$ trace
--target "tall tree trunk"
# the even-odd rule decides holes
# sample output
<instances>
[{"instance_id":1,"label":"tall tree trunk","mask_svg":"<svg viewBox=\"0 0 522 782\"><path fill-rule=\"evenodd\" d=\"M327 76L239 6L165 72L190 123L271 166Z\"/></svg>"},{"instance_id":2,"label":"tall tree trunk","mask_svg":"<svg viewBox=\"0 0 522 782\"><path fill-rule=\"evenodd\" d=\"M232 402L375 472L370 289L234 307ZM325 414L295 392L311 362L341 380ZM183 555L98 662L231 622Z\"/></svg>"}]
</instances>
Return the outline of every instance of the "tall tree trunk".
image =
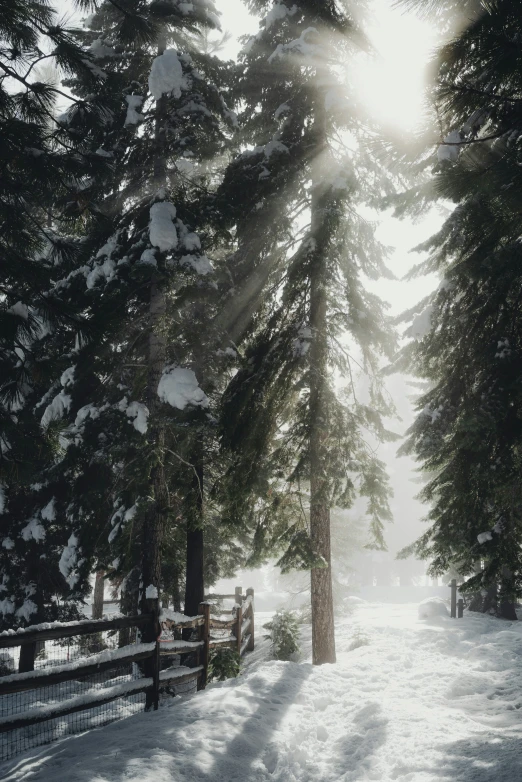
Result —
<instances>
[{"instance_id":1,"label":"tall tree trunk","mask_svg":"<svg viewBox=\"0 0 522 782\"><path fill-rule=\"evenodd\" d=\"M204 548L204 536L203 529L187 529L186 570L185 605L184 610L185 614L192 616L197 615L199 604L204 601L204 574L203 570Z\"/></svg>"},{"instance_id":2,"label":"tall tree trunk","mask_svg":"<svg viewBox=\"0 0 522 782\"><path fill-rule=\"evenodd\" d=\"M129 573L124 582L121 590L120 601L120 610L123 615L130 616L138 614L140 570L136 567ZM125 628L119 631L118 646L122 647L127 645L134 641L134 637L136 632L134 628Z\"/></svg>"},{"instance_id":3,"label":"tall tree trunk","mask_svg":"<svg viewBox=\"0 0 522 782\"><path fill-rule=\"evenodd\" d=\"M97 571L95 575L95 581L93 594L92 615L92 619L101 619L103 615L104 591L105 582L104 577L104 571Z\"/></svg>"},{"instance_id":4,"label":"tall tree trunk","mask_svg":"<svg viewBox=\"0 0 522 782\"><path fill-rule=\"evenodd\" d=\"M177 572L175 575L173 588L172 593L172 598L174 611L181 612L181 593L179 579L179 575Z\"/></svg>"},{"instance_id":5,"label":"tall tree trunk","mask_svg":"<svg viewBox=\"0 0 522 782\"><path fill-rule=\"evenodd\" d=\"M142 550L142 611L155 613L155 623L145 626L142 636L144 642L156 641L161 632L159 617L159 598L161 582L161 562L162 544L168 511L168 490L165 478L164 460L166 440L165 423L162 417L161 405L157 391L166 362L166 339L165 335L166 301L164 278L160 268L151 276L149 312L148 369L146 398L149 412L149 429L147 435L149 455L151 459L149 502L143 525ZM155 134L156 154L154 166L154 185L159 189L166 186L167 179L166 152L166 129L168 109L168 98L164 95L156 102L155 119ZM146 710L157 707L154 696L148 693L146 700ZM158 56L166 50L166 39L163 35L158 46ZM153 662L147 661L151 667ZM150 675L152 669L145 674Z\"/></svg>"},{"instance_id":6,"label":"tall tree trunk","mask_svg":"<svg viewBox=\"0 0 522 782\"><path fill-rule=\"evenodd\" d=\"M33 555L29 561L32 559L33 564L31 571L34 575L36 586L36 591L33 597L37 606L36 614L31 617L31 624L38 624L44 621L45 617L45 611L42 580L43 580L43 560ZM20 652L18 672L21 673L33 671L35 666L35 660L38 654L42 652L42 642L33 642L20 645ZM43 652L45 649L45 642L43 645Z\"/></svg>"},{"instance_id":7,"label":"tall tree trunk","mask_svg":"<svg viewBox=\"0 0 522 782\"><path fill-rule=\"evenodd\" d=\"M166 362L166 342L164 333L166 310L166 298L161 274L157 273L152 276L150 292L149 327L147 402L150 423L147 435L152 462L150 473L150 498L143 526L142 553L142 582L144 606L144 611L157 610L161 580L161 552L162 542L168 508L168 491L165 478L164 461L166 433L164 423L161 419L161 405L157 392L158 387ZM147 590L150 586L156 589L154 596L147 598Z\"/></svg>"},{"instance_id":8,"label":"tall tree trunk","mask_svg":"<svg viewBox=\"0 0 522 782\"><path fill-rule=\"evenodd\" d=\"M484 600L481 589L474 593L471 599L470 603L468 607L468 611L478 612L482 612ZM482 568L481 561L477 560L474 564L473 568L475 575L477 575L482 572Z\"/></svg>"},{"instance_id":9,"label":"tall tree trunk","mask_svg":"<svg viewBox=\"0 0 522 782\"><path fill-rule=\"evenodd\" d=\"M326 119L324 107L324 97L318 89L315 122L317 136L312 187L311 222L312 234L316 243L310 267L310 325L312 333L312 342L310 350L310 405L311 427L309 447L310 451L310 530L313 547L326 564L324 568L313 568L311 572L312 643L313 663L317 665L336 662L331 565L330 506L328 471L328 432L329 426L326 396L327 388L328 353L327 324L327 257L318 235L322 232L324 219L321 156L325 148L326 130Z\"/></svg>"},{"instance_id":10,"label":"tall tree trunk","mask_svg":"<svg viewBox=\"0 0 522 782\"><path fill-rule=\"evenodd\" d=\"M496 613L497 609L498 595L497 585L493 584L488 587L486 595L483 598L482 613L488 613L492 611Z\"/></svg>"},{"instance_id":11,"label":"tall tree trunk","mask_svg":"<svg viewBox=\"0 0 522 782\"><path fill-rule=\"evenodd\" d=\"M502 581L501 598L497 613L499 617L513 621L517 621L518 619L515 608L515 604L510 594L511 590L509 587L512 581L512 573L505 564L502 569ZM506 587L507 594L504 593L504 587Z\"/></svg>"},{"instance_id":12,"label":"tall tree trunk","mask_svg":"<svg viewBox=\"0 0 522 782\"><path fill-rule=\"evenodd\" d=\"M202 444L200 438L198 437L194 452L196 456L192 481L192 490L190 495L193 507L192 512L188 514L187 529L186 568L185 600L184 613L189 616L194 616L198 614L199 604L204 601L204 542L203 519L203 476L204 472L202 455ZM183 633L188 638L190 631Z\"/></svg>"}]
</instances>

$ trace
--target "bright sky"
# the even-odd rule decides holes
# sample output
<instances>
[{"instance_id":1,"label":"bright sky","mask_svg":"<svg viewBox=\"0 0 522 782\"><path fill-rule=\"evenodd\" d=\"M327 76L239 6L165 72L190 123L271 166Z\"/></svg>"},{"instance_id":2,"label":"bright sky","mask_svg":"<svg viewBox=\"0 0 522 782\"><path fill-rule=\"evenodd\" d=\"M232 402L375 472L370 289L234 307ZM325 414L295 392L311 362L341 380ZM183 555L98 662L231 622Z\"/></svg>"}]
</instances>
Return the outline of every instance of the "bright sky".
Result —
<instances>
[{"instance_id":1,"label":"bright sky","mask_svg":"<svg viewBox=\"0 0 522 782\"><path fill-rule=\"evenodd\" d=\"M374 21L367 33L377 53L373 61L365 64L365 69L361 76L361 92L368 105L379 119L399 129L412 130L420 121L423 111L425 68L431 52L435 49L437 36L432 26L413 15L393 7L391 0L377 0L373 3L374 11Z\"/></svg>"},{"instance_id":2,"label":"bright sky","mask_svg":"<svg viewBox=\"0 0 522 782\"><path fill-rule=\"evenodd\" d=\"M360 95L366 104L380 120L402 129L412 129L419 121L422 115L424 76L425 65L436 44L436 31L426 22L409 13L394 8L392 0L374 0L372 4L373 23L365 31L377 54L372 61L365 60L353 77L360 83ZM256 21L249 15L242 0L217 0L218 7L222 13L223 27L231 32L235 38L226 50L233 57L239 49L237 38L244 34L254 34L257 30Z\"/></svg>"}]
</instances>

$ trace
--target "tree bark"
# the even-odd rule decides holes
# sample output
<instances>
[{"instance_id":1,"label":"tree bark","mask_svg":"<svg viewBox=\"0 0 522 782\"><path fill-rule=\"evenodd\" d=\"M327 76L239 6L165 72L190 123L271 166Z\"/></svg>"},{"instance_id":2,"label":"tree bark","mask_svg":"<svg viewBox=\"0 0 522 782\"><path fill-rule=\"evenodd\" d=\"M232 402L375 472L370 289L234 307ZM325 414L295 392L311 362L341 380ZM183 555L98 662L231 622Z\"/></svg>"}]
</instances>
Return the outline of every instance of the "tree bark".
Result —
<instances>
[{"instance_id":1,"label":"tree bark","mask_svg":"<svg viewBox=\"0 0 522 782\"><path fill-rule=\"evenodd\" d=\"M104 589L105 584L104 577L104 571L97 571L95 575L95 581L93 594L92 617L94 619L101 619L103 615Z\"/></svg>"},{"instance_id":2,"label":"tree bark","mask_svg":"<svg viewBox=\"0 0 522 782\"><path fill-rule=\"evenodd\" d=\"M19 673L23 673L33 671L35 662L37 641L20 645L20 653L18 671Z\"/></svg>"},{"instance_id":3,"label":"tree bark","mask_svg":"<svg viewBox=\"0 0 522 782\"><path fill-rule=\"evenodd\" d=\"M512 580L512 573L505 564L502 569L502 586L507 588L507 595L501 588L501 594L502 596L498 608L497 615L501 618L513 621L517 621L518 618L516 613L514 601L509 593L511 591L509 587Z\"/></svg>"},{"instance_id":4,"label":"tree bark","mask_svg":"<svg viewBox=\"0 0 522 782\"><path fill-rule=\"evenodd\" d=\"M185 602L184 611L187 616L198 615L199 605L204 602L204 546L203 513L204 508L203 495L203 477L204 471L203 464L202 443L198 437L194 451L196 457L192 481L192 490L190 495L193 507L188 515L187 528L186 562ZM191 630L183 632L183 637L189 638Z\"/></svg>"},{"instance_id":5,"label":"tree bark","mask_svg":"<svg viewBox=\"0 0 522 782\"><path fill-rule=\"evenodd\" d=\"M179 575L180 574L176 573L173 586L172 595L173 605L174 611L181 612L181 595L179 579Z\"/></svg>"},{"instance_id":6,"label":"tree bark","mask_svg":"<svg viewBox=\"0 0 522 782\"><path fill-rule=\"evenodd\" d=\"M482 612L484 600L481 589L473 594L472 598L468 607L468 611L478 612ZM481 561L477 560L474 564L474 573L477 575L482 572L482 568Z\"/></svg>"},{"instance_id":7,"label":"tree bark","mask_svg":"<svg viewBox=\"0 0 522 782\"><path fill-rule=\"evenodd\" d=\"M161 261L158 261L158 270L151 276L149 307L148 371L146 396L149 413L149 427L147 435L149 457L151 461L149 480L149 503L144 517L142 543L142 611L155 613L155 621L145 627L141 637L144 642L156 641L161 632L159 617L159 599L161 584L161 551L169 504L164 465L166 438L165 424L157 391L159 382L163 373L167 358L165 327L166 312L167 308L164 277L161 271ZM167 165L166 130L168 107L167 97L163 95L156 103L155 118L155 136L156 152L154 166L154 186L159 189L166 186ZM146 693L146 710L158 707L154 694ZM148 659L145 673L150 676L155 674L153 661ZM158 46L158 56L166 49L166 40L163 35ZM154 596L147 597L147 589L155 589Z\"/></svg>"},{"instance_id":8,"label":"tree bark","mask_svg":"<svg viewBox=\"0 0 522 782\"><path fill-rule=\"evenodd\" d=\"M120 610L123 615L128 616L136 615L138 613L139 597L139 589L140 571L136 566L128 575L123 585L120 598ZM125 628L119 631L118 646L122 647L127 645L134 641L135 628Z\"/></svg>"},{"instance_id":9,"label":"tree bark","mask_svg":"<svg viewBox=\"0 0 522 782\"><path fill-rule=\"evenodd\" d=\"M329 427L326 395L327 391L328 351L327 326L327 259L325 249L317 237L323 227L324 214L322 200L321 154L325 148L326 130L326 119L324 107L324 97L318 89L315 122L317 137L313 170L311 217L311 228L315 244L310 265L310 325L312 333L312 343L310 349L310 414L311 426L309 446L310 450L310 535L315 552L323 558L326 567L311 569L312 645L313 664L335 663L336 659L331 564L330 499L329 493L328 464L329 459L328 446Z\"/></svg>"},{"instance_id":10,"label":"tree bark","mask_svg":"<svg viewBox=\"0 0 522 782\"><path fill-rule=\"evenodd\" d=\"M518 619L515 608L515 604L510 600L506 599L502 599L499 606L498 611L498 617L512 621L517 621Z\"/></svg>"},{"instance_id":11,"label":"tree bark","mask_svg":"<svg viewBox=\"0 0 522 782\"><path fill-rule=\"evenodd\" d=\"M483 599L482 612L484 613L488 613L492 610L496 614L497 606L497 588L496 583L488 587L487 592Z\"/></svg>"},{"instance_id":12,"label":"tree bark","mask_svg":"<svg viewBox=\"0 0 522 782\"><path fill-rule=\"evenodd\" d=\"M204 547L204 536L203 529L188 529L187 534L186 565L186 575L185 606L184 611L186 615L191 616L197 615L199 604L204 602L204 574L203 569Z\"/></svg>"}]
</instances>

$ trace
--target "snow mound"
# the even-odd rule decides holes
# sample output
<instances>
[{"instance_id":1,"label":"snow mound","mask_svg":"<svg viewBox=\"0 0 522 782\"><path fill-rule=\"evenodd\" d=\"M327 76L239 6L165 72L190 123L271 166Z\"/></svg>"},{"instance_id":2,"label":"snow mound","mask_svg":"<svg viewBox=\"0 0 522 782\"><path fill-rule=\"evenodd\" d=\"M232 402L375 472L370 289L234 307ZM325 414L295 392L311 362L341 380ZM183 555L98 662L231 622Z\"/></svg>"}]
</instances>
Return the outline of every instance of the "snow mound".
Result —
<instances>
[{"instance_id":1,"label":"snow mound","mask_svg":"<svg viewBox=\"0 0 522 782\"><path fill-rule=\"evenodd\" d=\"M445 603L441 598L435 597L430 597L421 602L418 607L418 619L425 619L438 616L449 616L449 613Z\"/></svg>"}]
</instances>

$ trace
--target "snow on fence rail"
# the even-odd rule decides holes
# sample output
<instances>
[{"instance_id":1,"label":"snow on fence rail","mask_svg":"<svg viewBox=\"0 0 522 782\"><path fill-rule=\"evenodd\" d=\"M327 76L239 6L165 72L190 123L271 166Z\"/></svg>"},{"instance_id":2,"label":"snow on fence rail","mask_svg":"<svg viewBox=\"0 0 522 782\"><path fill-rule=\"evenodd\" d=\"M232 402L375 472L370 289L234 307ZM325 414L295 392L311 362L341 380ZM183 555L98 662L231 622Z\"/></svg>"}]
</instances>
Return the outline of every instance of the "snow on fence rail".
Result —
<instances>
[{"instance_id":1,"label":"snow on fence rail","mask_svg":"<svg viewBox=\"0 0 522 782\"><path fill-rule=\"evenodd\" d=\"M4 760L28 748L127 716L141 709L157 708L160 693L177 694L184 683L201 691L206 686L210 650L231 647L241 655L254 648L254 589L248 589L245 597L240 586L233 595L211 596L199 606L199 615L190 618L164 608L159 615L154 613L97 620L61 623L49 623L0 634L0 759ZM160 637L149 643L129 643L129 634L120 631L142 630L143 635L154 638L158 625L163 629ZM217 598L235 600L233 609L221 609L219 618L210 613ZM163 638L169 632L178 638ZM18 672L12 671L18 658ZM117 638L118 647L109 648Z\"/></svg>"}]
</instances>

